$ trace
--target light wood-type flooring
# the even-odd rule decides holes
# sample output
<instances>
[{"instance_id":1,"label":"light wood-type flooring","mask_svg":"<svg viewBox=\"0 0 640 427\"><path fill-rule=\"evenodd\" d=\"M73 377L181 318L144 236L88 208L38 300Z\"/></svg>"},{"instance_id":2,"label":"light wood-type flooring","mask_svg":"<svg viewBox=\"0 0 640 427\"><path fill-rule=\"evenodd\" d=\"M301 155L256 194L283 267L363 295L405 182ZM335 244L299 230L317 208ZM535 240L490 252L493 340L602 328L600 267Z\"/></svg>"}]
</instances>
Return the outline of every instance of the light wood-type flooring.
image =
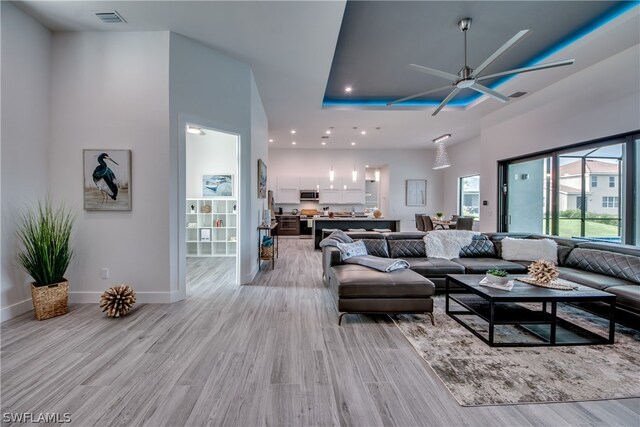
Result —
<instances>
[{"instance_id":1,"label":"light wood-type flooring","mask_svg":"<svg viewBox=\"0 0 640 427\"><path fill-rule=\"evenodd\" d=\"M466 408L459 406L450 393L387 317L347 316L339 328L335 306L321 279L320 253L312 250L311 240L281 239L280 255L274 271L266 264L252 285L233 285L233 259L188 259L189 297L184 301L169 305L140 305L123 319L107 319L95 304L72 305L69 315L39 322L29 313L1 324L1 370L2 412L70 413L73 425L173 425L221 425L236 426L273 425L425 426L640 425L640 399Z\"/></svg>"}]
</instances>

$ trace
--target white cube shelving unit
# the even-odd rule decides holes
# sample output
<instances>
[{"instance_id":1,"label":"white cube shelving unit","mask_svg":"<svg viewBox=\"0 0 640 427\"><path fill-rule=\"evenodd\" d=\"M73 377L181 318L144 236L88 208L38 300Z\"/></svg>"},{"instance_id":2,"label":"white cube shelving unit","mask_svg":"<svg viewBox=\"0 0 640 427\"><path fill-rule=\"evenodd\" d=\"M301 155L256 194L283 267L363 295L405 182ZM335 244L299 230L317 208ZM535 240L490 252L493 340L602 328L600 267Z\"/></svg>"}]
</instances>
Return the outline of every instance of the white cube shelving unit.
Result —
<instances>
[{"instance_id":1,"label":"white cube shelving unit","mask_svg":"<svg viewBox=\"0 0 640 427\"><path fill-rule=\"evenodd\" d=\"M237 244L237 214L236 210L237 200L226 198L191 198L186 200L186 241L187 249L186 253L188 257L216 257L235 256ZM206 239L208 233L210 240Z\"/></svg>"}]
</instances>

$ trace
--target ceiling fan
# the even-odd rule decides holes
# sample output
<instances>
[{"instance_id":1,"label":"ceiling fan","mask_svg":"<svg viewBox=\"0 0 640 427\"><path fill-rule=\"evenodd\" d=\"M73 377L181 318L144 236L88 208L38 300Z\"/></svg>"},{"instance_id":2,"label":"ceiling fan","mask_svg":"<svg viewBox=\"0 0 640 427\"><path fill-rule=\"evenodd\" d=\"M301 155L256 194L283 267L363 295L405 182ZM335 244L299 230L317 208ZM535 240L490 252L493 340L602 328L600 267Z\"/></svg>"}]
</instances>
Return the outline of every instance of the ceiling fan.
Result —
<instances>
[{"instance_id":1,"label":"ceiling fan","mask_svg":"<svg viewBox=\"0 0 640 427\"><path fill-rule=\"evenodd\" d=\"M516 74L569 65L573 64L575 60L571 59L552 62L500 72L488 75L481 76L482 72L490 65L525 37L530 30L521 30L497 50L475 69L470 68L467 64L467 34L472 22L472 18L462 18L457 25L464 35L464 65L457 75L435 69L413 64L406 66L412 70L443 78L452 82L446 86L430 90L392 101L386 105L391 105L433 93L452 87L453 89L431 115L434 116L460 92L464 89L471 89L502 102L507 102L509 98L479 83L484 80Z\"/></svg>"}]
</instances>

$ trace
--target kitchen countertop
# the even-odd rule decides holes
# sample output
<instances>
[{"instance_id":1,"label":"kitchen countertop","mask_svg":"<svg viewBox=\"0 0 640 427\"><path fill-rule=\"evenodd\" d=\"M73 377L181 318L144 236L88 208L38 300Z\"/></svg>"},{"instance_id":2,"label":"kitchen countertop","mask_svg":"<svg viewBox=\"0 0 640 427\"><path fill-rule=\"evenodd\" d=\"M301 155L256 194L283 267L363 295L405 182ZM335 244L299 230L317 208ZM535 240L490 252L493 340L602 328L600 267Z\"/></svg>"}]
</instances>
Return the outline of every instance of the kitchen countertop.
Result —
<instances>
[{"instance_id":1,"label":"kitchen countertop","mask_svg":"<svg viewBox=\"0 0 640 427\"><path fill-rule=\"evenodd\" d=\"M308 218L311 219L325 221L355 221L353 220L362 221L400 221L399 219L389 218L380 218L358 217L340 217L338 218L321 217L317 218Z\"/></svg>"}]
</instances>

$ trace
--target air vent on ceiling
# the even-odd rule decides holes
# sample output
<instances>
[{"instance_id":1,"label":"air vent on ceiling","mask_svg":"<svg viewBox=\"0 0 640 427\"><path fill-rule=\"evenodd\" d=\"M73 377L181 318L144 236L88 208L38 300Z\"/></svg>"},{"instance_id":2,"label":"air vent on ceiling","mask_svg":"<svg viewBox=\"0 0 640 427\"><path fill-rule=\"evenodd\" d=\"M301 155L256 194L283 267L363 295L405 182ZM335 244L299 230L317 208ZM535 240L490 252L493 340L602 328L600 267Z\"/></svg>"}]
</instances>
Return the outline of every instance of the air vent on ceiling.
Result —
<instances>
[{"instance_id":1,"label":"air vent on ceiling","mask_svg":"<svg viewBox=\"0 0 640 427\"><path fill-rule=\"evenodd\" d=\"M321 136L321 139L328 139L331 137L324 135L326 136Z\"/></svg>"},{"instance_id":2,"label":"air vent on ceiling","mask_svg":"<svg viewBox=\"0 0 640 427\"><path fill-rule=\"evenodd\" d=\"M516 92L510 95L509 94L509 98L518 98L523 96L527 94L527 92Z\"/></svg>"},{"instance_id":3,"label":"air vent on ceiling","mask_svg":"<svg viewBox=\"0 0 640 427\"><path fill-rule=\"evenodd\" d=\"M108 24L117 23L126 23L126 20L116 11L112 11L114 12L96 12L95 14L97 18L104 23L110 23Z\"/></svg>"}]
</instances>

